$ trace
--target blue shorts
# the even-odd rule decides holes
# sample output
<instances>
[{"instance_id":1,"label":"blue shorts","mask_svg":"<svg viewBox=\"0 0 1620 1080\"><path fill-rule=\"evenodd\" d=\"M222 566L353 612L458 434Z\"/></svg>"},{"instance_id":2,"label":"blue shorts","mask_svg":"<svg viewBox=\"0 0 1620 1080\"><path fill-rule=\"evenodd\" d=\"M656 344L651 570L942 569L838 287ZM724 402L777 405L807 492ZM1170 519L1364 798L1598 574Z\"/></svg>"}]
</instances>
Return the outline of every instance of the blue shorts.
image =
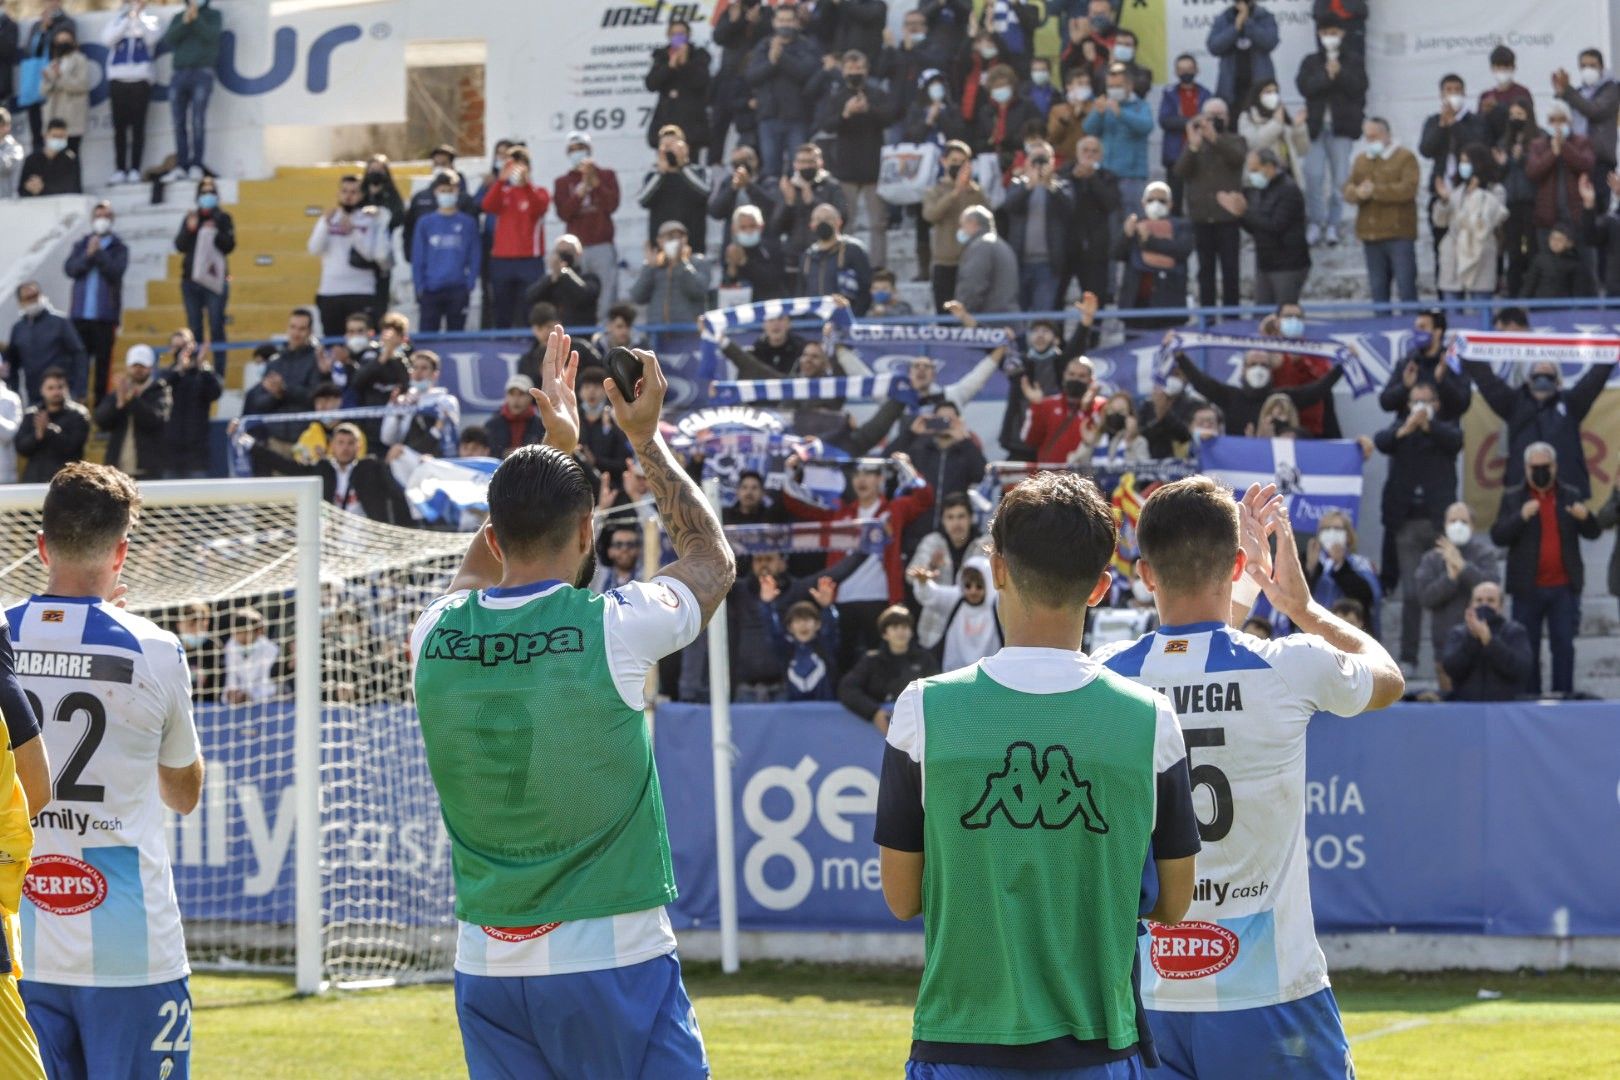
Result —
<instances>
[{"instance_id":1,"label":"blue shorts","mask_svg":"<svg viewBox=\"0 0 1620 1080\"><path fill-rule=\"evenodd\" d=\"M1200 1012L1147 1011L1165 1076L1193 1080L1354 1080L1354 1071L1349 1046L1332 989L1324 989L1310 996L1286 1003L1243 1010Z\"/></svg>"},{"instance_id":2,"label":"blue shorts","mask_svg":"<svg viewBox=\"0 0 1620 1080\"><path fill-rule=\"evenodd\" d=\"M37 1036L48 1080L139 1080L162 1077L166 1080L188 1080L191 1040L192 1004L186 977L164 983L132 987L96 988L78 987L24 980L19 984L27 1016Z\"/></svg>"},{"instance_id":3,"label":"blue shorts","mask_svg":"<svg viewBox=\"0 0 1620 1080\"><path fill-rule=\"evenodd\" d=\"M1103 1064L1065 1069L1018 1069L908 1061L905 1072L906 1080L1142 1080L1147 1076L1139 1055L1122 1060Z\"/></svg>"},{"instance_id":4,"label":"blue shorts","mask_svg":"<svg viewBox=\"0 0 1620 1080\"><path fill-rule=\"evenodd\" d=\"M681 1080L709 1077L709 1067L693 1007L683 986L677 959L671 954L623 968L549 976L507 977L455 974L455 997L470 1080Z\"/></svg>"}]
</instances>

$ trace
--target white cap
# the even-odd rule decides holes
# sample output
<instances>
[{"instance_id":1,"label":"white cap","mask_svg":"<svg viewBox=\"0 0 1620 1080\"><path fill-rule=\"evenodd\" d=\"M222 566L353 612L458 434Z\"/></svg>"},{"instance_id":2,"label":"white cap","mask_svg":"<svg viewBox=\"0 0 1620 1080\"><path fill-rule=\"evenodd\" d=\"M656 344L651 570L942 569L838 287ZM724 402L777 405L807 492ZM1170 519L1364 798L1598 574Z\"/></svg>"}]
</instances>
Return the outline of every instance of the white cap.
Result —
<instances>
[{"instance_id":1,"label":"white cap","mask_svg":"<svg viewBox=\"0 0 1620 1080\"><path fill-rule=\"evenodd\" d=\"M521 374L514 374L506 380L505 388L506 392L515 389L521 390L526 392L533 389L534 385L532 381L528 376Z\"/></svg>"},{"instance_id":2,"label":"white cap","mask_svg":"<svg viewBox=\"0 0 1620 1080\"><path fill-rule=\"evenodd\" d=\"M127 350L125 360L126 368L140 365L150 369L156 366L156 354L151 346L144 344L136 344Z\"/></svg>"},{"instance_id":3,"label":"white cap","mask_svg":"<svg viewBox=\"0 0 1620 1080\"><path fill-rule=\"evenodd\" d=\"M579 145L590 147L593 145L591 136L585 132L580 130L573 130L566 135L565 147L569 147Z\"/></svg>"}]
</instances>

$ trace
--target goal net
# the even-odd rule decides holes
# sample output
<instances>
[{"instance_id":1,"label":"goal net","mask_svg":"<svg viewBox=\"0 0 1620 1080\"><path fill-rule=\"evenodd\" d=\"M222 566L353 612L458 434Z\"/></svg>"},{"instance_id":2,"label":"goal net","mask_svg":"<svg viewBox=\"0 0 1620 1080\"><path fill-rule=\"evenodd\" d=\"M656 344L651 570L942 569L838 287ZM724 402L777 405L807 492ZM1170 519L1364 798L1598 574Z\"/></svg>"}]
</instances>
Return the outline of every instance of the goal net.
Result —
<instances>
[{"instance_id":1,"label":"goal net","mask_svg":"<svg viewBox=\"0 0 1620 1080\"><path fill-rule=\"evenodd\" d=\"M398 529L322 504L318 479L147 482L122 579L128 586L127 607L181 636L194 680L194 713L206 763L205 793L197 810L183 819L170 814L169 843L191 961L201 968L297 970L299 989L449 977L455 941L448 845L422 749L406 651L415 616L445 588L469 541L466 534ZM8 608L44 588L46 573L33 548L44 487L0 487L0 604Z\"/></svg>"}]
</instances>

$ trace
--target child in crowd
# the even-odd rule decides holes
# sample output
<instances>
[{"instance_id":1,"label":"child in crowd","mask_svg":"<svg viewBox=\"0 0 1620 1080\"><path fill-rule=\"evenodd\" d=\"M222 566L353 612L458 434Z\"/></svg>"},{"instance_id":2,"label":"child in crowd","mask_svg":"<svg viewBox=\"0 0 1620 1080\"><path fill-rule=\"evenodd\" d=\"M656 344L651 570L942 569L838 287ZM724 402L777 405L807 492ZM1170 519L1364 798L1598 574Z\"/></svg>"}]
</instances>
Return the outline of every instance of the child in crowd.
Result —
<instances>
[{"instance_id":1,"label":"child in crowd","mask_svg":"<svg viewBox=\"0 0 1620 1080\"><path fill-rule=\"evenodd\" d=\"M996 610L996 592L987 559L978 554L964 560L956 585L941 585L936 582L937 572L920 567L910 572L915 582L914 594L925 609L944 613L945 631L936 650L941 660L941 670L948 671L968 666L998 651L1004 645Z\"/></svg>"},{"instance_id":2,"label":"child in crowd","mask_svg":"<svg viewBox=\"0 0 1620 1080\"><path fill-rule=\"evenodd\" d=\"M1562 299L1597 296L1596 284L1592 273L1578 251L1569 226L1558 224L1549 229L1544 246L1533 258L1525 278L1522 296L1528 299Z\"/></svg>"},{"instance_id":3,"label":"child in crowd","mask_svg":"<svg viewBox=\"0 0 1620 1080\"><path fill-rule=\"evenodd\" d=\"M833 701L838 679L836 662L839 640L838 614L835 602L838 587L831 577L822 577L810 591L811 600L797 602L788 607L785 616L779 614L774 604L780 595L780 588L774 576L760 578L759 604L772 629L773 635L786 662L785 679L781 701Z\"/></svg>"},{"instance_id":4,"label":"child in crowd","mask_svg":"<svg viewBox=\"0 0 1620 1080\"><path fill-rule=\"evenodd\" d=\"M264 701L274 696L276 691L273 672L279 653L276 644L267 637L264 617L254 608L243 608L235 613L232 634L225 647L225 701L230 704L244 704Z\"/></svg>"}]
</instances>

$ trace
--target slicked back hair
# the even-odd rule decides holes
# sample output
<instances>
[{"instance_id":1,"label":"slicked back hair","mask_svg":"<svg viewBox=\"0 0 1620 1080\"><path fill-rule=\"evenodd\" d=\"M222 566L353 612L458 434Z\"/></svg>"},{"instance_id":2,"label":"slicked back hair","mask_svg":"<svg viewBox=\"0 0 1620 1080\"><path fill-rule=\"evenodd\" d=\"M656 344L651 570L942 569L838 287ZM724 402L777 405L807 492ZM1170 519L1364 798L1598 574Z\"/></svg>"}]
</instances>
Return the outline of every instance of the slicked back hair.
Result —
<instances>
[{"instance_id":1,"label":"slicked back hair","mask_svg":"<svg viewBox=\"0 0 1620 1080\"><path fill-rule=\"evenodd\" d=\"M1023 481L1002 499L990 528L993 549L1003 557L1021 598L1027 603L1055 609L1083 608L1104 569L1113 558L1118 537L1113 509L1092 480L1069 473L1041 472Z\"/></svg>"},{"instance_id":2,"label":"slicked back hair","mask_svg":"<svg viewBox=\"0 0 1620 1080\"><path fill-rule=\"evenodd\" d=\"M1169 594L1193 593L1230 579L1239 547L1238 507L1231 490L1207 476L1193 476L1167 484L1155 490L1144 504L1137 523L1137 543L1143 559L1152 567L1157 588Z\"/></svg>"},{"instance_id":3,"label":"slicked back hair","mask_svg":"<svg viewBox=\"0 0 1620 1080\"><path fill-rule=\"evenodd\" d=\"M504 459L491 478L487 494L491 524L502 551L520 558L537 558L563 545L574 533L582 516L590 512L594 504L594 493L584 471L576 460L547 445L526 445L515 450Z\"/></svg>"},{"instance_id":4,"label":"slicked back hair","mask_svg":"<svg viewBox=\"0 0 1620 1080\"><path fill-rule=\"evenodd\" d=\"M134 481L124 473L110 466L82 461L65 465L52 479L44 500L42 528L50 556L76 562L94 561L109 556L127 534L137 518L141 499Z\"/></svg>"}]
</instances>

